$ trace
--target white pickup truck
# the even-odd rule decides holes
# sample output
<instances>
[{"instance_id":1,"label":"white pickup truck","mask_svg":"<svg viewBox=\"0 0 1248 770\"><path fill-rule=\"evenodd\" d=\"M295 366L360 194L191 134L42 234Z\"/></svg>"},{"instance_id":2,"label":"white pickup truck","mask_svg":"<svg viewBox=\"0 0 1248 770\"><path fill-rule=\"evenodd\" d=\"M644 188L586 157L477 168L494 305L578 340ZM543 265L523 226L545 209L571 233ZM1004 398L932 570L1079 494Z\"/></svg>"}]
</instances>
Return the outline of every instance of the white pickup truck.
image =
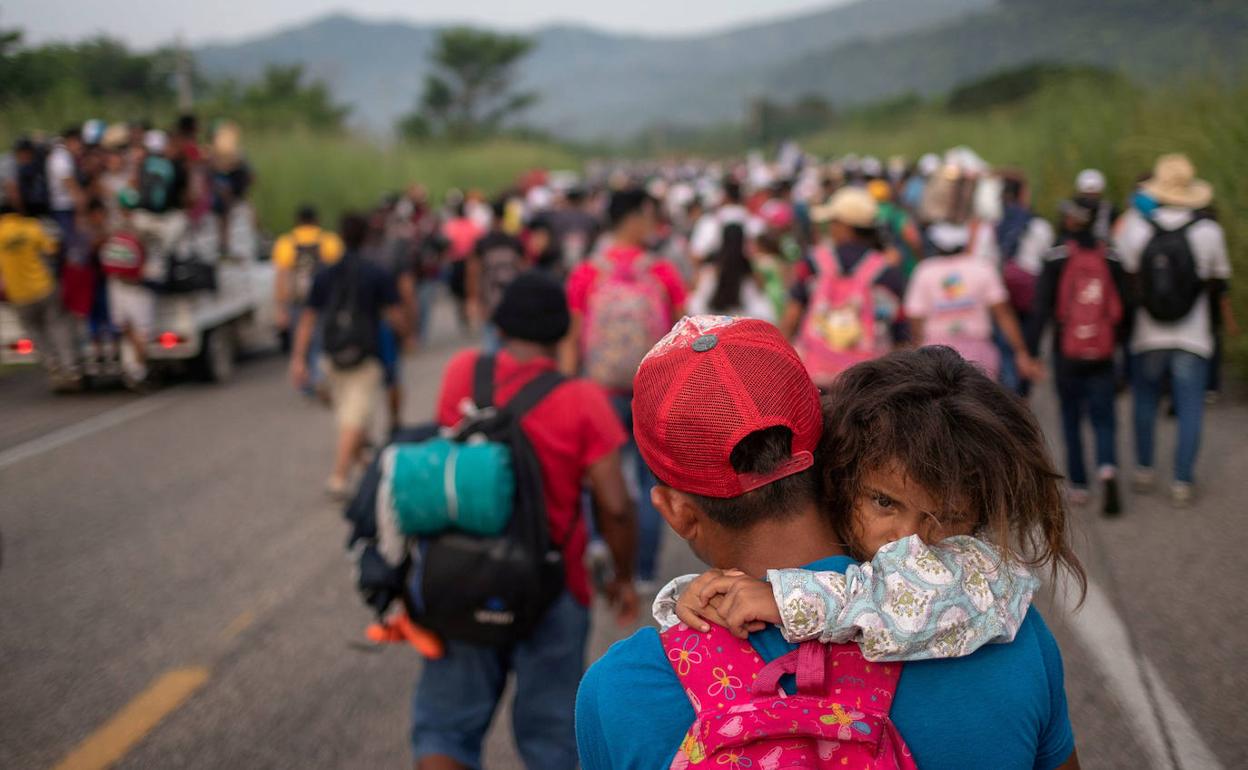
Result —
<instances>
[{"instance_id":1,"label":"white pickup truck","mask_svg":"<svg viewBox=\"0 0 1248 770\"><path fill-rule=\"evenodd\" d=\"M158 294L152 336L147 345L149 367L156 371L186 369L210 381L223 382L231 378L238 354L275 349L278 343L273 308L274 272L272 264L259 258L262 254L250 211L240 205L231 219L229 237L230 251L215 263L215 289L178 294ZM14 310L0 302L0 364L36 363L39 352L23 330ZM117 344L94 345L79 334L85 372L90 381L115 379L121 375Z\"/></svg>"}]
</instances>

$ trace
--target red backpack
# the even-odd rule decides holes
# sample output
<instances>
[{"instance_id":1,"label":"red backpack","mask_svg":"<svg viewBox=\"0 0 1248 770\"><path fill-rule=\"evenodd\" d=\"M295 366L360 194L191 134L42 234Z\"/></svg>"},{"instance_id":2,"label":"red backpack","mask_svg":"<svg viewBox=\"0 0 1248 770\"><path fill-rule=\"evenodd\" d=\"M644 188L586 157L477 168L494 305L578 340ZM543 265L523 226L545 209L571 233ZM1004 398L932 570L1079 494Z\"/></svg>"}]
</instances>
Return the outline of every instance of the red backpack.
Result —
<instances>
[{"instance_id":1,"label":"red backpack","mask_svg":"<svg viewBox=\"0 0 1248 770\"><path fill-rule=\"evenodd\" d=\"M1117 328L1123 316L1123 306L1106 257L1107 248L1102 244L1094 248L1084 248L1072 241L1067 243L1067 262L1060 277L1057 296L1056 320L1063 326L1059 343L1062 355L1069 359L1081 361L1102 361L1112 359L1116 338Z\"/></svg>"}]
</instances>

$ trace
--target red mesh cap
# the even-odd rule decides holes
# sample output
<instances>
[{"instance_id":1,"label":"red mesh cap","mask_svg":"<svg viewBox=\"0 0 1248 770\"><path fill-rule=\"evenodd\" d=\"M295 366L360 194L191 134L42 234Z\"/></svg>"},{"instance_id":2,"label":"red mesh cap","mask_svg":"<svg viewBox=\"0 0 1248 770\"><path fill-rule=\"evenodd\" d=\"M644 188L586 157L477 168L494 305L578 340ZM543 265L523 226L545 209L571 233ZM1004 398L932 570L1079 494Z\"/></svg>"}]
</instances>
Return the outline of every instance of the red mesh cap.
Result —
<instances>
[{"instance_id":1,"label":"red mesh cap","mask_svg":"<svg viewBox=\"0 0 1248 770\"><path fill-rule=\"evenodd\" d=\"M635 439L646 463L661 481L677 490L717 498L732 498L813 466L813 453L822 433L822 416L819 395L799 357L775 326L762 321L721 316L685 317L645 356L634 381L633 419ZM792 459L769 474L738 474L731 465L730 456L737 444L750 433L779 425L792 430Z\"/></svg>"}]
</instances>

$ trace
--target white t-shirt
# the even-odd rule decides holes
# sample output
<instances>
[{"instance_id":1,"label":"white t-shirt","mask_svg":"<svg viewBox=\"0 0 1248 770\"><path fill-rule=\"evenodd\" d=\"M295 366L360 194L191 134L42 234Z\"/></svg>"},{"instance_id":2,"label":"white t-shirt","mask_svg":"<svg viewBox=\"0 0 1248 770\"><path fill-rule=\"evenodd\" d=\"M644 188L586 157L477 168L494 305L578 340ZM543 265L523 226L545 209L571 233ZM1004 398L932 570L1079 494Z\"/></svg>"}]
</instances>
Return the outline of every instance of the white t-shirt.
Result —
<instances>
[{"instance_id":1,"label":"white t-shirt","mask_svg":"<svg viewBox=\"0 0 1248 770\"><path fill-rule=\"evenodd\" d=\"M731 309L723 314L763 320L773 324L777 322L774 304L768 299L755 280L751 277L747 277L742 283L740 301L737 307ZM688 298L686 308L689 315L702 315L719 313L709 308L717 283L717 270L710 265L699 269L696 285Z\"/></svg>"},{"instance_id":2,"label":"white t-shirt","mask_svg":"<svg viewBox=\"0 0 1248 770\"><path fill-rule=\"evenodd\" d=\"M1189 314L1177 322L1162 322L1155 319L1143 308L1137 309L1130 347L1133 353L1174 349L1183 350L1205 358L1211 358L1214 350L1214 339L1208 292L1202 292ZM1197 274L1203 280L1231 278L1231 270L1224 234L1220 225L1212 220L1201 220L1187 229L1187 237L1193 253ZM1153 226L1135 209L1130 209L1123 217L1117 237L1116 247L1126 273L1138 273L1143 252L1153 236ZM1190 209L1163 206L1154 212L1153 218L1161 227L1172 230L1187 224L1194 216Z\"/></svg>"},{"instance_id":3,"label":"white t-shirt","mask_svg":"<svg viewBox=\"0 0 1248 770\"><path fill-rule=\"evenodd\" d=\"M50 203L52 211L69 211L75 208L74 199L65 180L74 178L76 171L74 158L68 149L63 145L58 144L49 153L46 163L46 169Z\"/></svg>"},{"instance_id":4,"label":"white t-shirt","mask_svg":"<svg viewBox=\"0 0 1248 770\"><path fill-rule=\"evenodd\" d=\"M756 237L763 232L763 224L743 206L736 204L725 204L715 211L704 215L696 224L690 239L690 252L696 261L705 259L720 248L723 228L729 224L741 224L747 237Z\"/></svg>"},{"instance_id":5,"label":"white t-shirt","mask_svg":"<svg viewBox=\"0 0 1248 770\"><path fill-rule=\"evenodd\" d=\"M1050 223L1042 217L1034 216L1019 241L1015 259L1017 265L1030 274L1038 276L1042 272L1045 256L1053 247L1056 235L1054 229Z\"/></svg>"}]
</instances>

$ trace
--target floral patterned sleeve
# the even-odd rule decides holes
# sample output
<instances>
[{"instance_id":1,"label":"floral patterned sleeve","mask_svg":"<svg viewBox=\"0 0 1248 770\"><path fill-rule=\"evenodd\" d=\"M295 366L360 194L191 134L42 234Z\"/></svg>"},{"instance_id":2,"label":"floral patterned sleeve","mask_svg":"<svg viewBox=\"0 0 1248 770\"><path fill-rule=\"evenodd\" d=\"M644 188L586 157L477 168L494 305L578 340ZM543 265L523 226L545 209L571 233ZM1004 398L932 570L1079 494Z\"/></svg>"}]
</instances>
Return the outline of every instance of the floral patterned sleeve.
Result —
<instances>
[{"instance_id":1,"label":"floral patterned sleeve","mask_svg":"<svg viewBox=\"0 0 1248 770\"><path fill-rule=\"evenodd\" d=\"M1023 565L1004 561L997 549L985 542L967 536L951 537L931 547L915 535L882 547L870 563L851 566L844 574L793 569L767 572L781 616L783 633L787 641L858 642L867 659L878 661L917 660L966 656L986 644L1012 642L1040 583Z\"/></svg>"},{"instance_id":2,"label":"floral patterned sleeve","mask_svg":"<svg viewBox=\"0 0 1248 770\"><path fill-rule=\"evenodd\" d=\"M652 612L653 616L660 627L660 631L665 631L681 623L675 611L680 594L699 576L695 574L690 574L675 578L669 582L658 592L652 606Z\"/></svg>"}]
</instances>

